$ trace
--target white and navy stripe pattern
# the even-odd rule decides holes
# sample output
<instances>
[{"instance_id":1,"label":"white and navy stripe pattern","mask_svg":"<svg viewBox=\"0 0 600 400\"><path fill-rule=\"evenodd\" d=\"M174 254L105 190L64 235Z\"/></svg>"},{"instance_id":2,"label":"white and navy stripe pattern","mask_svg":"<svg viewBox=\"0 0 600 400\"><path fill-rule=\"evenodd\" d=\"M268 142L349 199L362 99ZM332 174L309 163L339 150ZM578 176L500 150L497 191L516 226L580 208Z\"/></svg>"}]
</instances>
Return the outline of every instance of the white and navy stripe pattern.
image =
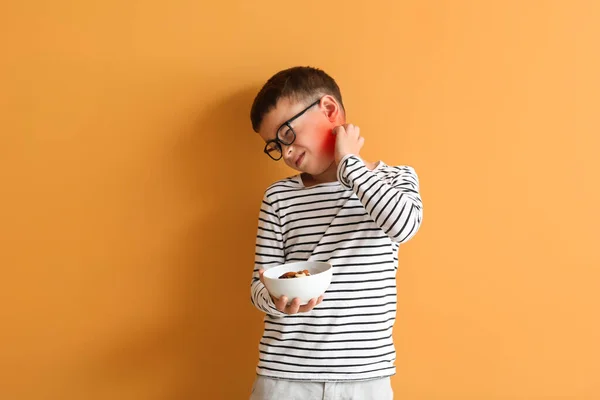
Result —
<instances>
[{"instance_id":1,"label":"white and navy stripe pattern","mask_svg":"<svg viewBox=\"0 0 600 400\"><path fill-rule=\"evenodd\" d=\"M358 156L348 156L339 163L338 181L305 188L299 175L280 181L267 188L260 211L256 245L255 265L251 287L251 300L256 307L266 313L264 332L259 347L258 374L281 379L323 381L365 380L393 375L395 356L392 334L396 311L396 277L398 245L412 238L419 228L423 215L417 175L410 166L390 167L381 162L372 172ZM321 304L310 312L288 315L279 312L258 277L258 270L270 268L284 263L305 260L330 262L334 268L332 282Z\"/></svg>"}]
</instances>

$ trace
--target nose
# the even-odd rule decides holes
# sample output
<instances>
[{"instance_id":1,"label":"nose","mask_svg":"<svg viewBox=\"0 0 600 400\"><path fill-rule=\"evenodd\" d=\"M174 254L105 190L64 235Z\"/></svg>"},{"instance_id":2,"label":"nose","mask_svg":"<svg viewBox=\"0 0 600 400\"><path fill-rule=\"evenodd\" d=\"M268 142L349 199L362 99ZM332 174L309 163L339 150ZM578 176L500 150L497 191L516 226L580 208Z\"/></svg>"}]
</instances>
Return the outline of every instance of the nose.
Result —
<instances>
[{"instance_id":1,"label":"nose","mask_svg":"<svg viewBox=\"0 0 600 400\"><path fill-rule=\"evenodd\" d=\"M281 145L282 151L283 156L285 160L289 160L292 159L293 154L294 150L294 145L292 144L290 145Z\"/></svg>"}]
</instances>

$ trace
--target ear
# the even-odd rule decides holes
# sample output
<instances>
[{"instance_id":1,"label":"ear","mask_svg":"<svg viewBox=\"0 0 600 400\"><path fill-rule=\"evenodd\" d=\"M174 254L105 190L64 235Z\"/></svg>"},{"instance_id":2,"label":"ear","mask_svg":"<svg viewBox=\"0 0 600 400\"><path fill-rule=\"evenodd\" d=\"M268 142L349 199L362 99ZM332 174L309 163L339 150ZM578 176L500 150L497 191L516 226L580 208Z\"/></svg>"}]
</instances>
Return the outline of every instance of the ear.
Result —
<instances>
[{"instance_id":1,"label":"ear","mask_svg":"<svg viewBox=\"0 0 600 400\"><path fill-rule=\"evenodd\" d=\"M336 122L343 116L343 112L339 103L332 95L326 95L322 97L319 107L323 111L327 118L331 122Z\"/></svg>"}]
</instances>

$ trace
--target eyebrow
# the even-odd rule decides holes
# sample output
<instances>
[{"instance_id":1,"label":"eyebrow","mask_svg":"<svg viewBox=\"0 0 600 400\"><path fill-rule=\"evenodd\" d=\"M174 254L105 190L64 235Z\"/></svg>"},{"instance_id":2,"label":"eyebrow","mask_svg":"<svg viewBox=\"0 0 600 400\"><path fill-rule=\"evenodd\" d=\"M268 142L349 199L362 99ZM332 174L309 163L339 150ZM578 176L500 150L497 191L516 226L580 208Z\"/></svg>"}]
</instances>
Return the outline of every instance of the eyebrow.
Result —
<instances>
[{"instance_id":1,"label":"eyebrow","mask_svg":"<svg viewBox=\"0 0 600 400\"><path fill-rule=\"evenodd\" d=\"M277 138L277 132L284 126L286 126L304 114L311 108L318 104L321 101L322 97L320 97L320 98L313 102L302 110L297 113L293 115L278 126L278 127L275 131L275 138Z\"/></svg>"},{"instance_id":2,"label":"eyebrow","mask_svg":"<svg viewBox=\"0 0 600 400\"><path fill-rule=\"evenodd\" d=\"M287 119L282 123L279 125L278 126L274 133L275 137L276 138L277 138L277 134L281 129L282 127L287 126L287 125L291 119L293 119L296 115L295 113L293 116Z\"/></svg>"},{"instance_id":3,"label":"eyebrow","mask_svg":"<svg viewBox=\"0 0 600 400\"><path fill-rule=\"evenodd\" d=\"M273 135L273 138L271 139L266 140L265 143L273 142L277 142L277 134L281 128L287 124L294 116L291 116L293 117L287 119L276 128Z\"/></svg>"}]
</instances>

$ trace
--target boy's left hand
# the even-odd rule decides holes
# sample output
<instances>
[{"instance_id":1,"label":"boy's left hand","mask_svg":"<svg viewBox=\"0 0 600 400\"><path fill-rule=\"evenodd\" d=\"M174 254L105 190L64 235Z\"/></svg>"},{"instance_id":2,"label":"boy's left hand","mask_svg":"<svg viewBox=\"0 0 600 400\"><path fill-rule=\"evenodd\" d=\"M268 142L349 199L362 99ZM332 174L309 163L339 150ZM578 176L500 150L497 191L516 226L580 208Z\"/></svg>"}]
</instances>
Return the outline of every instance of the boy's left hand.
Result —
<instances>
[{"instance_id":1,"label":"boy's left hand","mask_svg":"<svg viewBox=\"0 0 600 400\"><path fill-rule=\"evenodd\" d=\"M364 138L360 136L360 128L352 124L343 124L345 125L338 126L333 129L333 134L336 134L335 155L335 161L337 165L346 155L352 154L358 156L364 144Z\"/></svg>"},{"instance_id":2,"label":"boy's left hand","mask_svg":"<svg viewBox=\"0 0 600 400\"><path fill-rule=\"evenodd\" d=\"M269 293L275 305L275 308L283 313L293 315L293 314L309 312L323 301L323 294L318 298L311 299L308 303L304 305L300 305L300 298L294 298L291 303L288 304L288 298L285 296L278 298L275 297ZM262 284L264 285L264 269L258 269L259 277Z\"/></svg>"}]
</instances>

